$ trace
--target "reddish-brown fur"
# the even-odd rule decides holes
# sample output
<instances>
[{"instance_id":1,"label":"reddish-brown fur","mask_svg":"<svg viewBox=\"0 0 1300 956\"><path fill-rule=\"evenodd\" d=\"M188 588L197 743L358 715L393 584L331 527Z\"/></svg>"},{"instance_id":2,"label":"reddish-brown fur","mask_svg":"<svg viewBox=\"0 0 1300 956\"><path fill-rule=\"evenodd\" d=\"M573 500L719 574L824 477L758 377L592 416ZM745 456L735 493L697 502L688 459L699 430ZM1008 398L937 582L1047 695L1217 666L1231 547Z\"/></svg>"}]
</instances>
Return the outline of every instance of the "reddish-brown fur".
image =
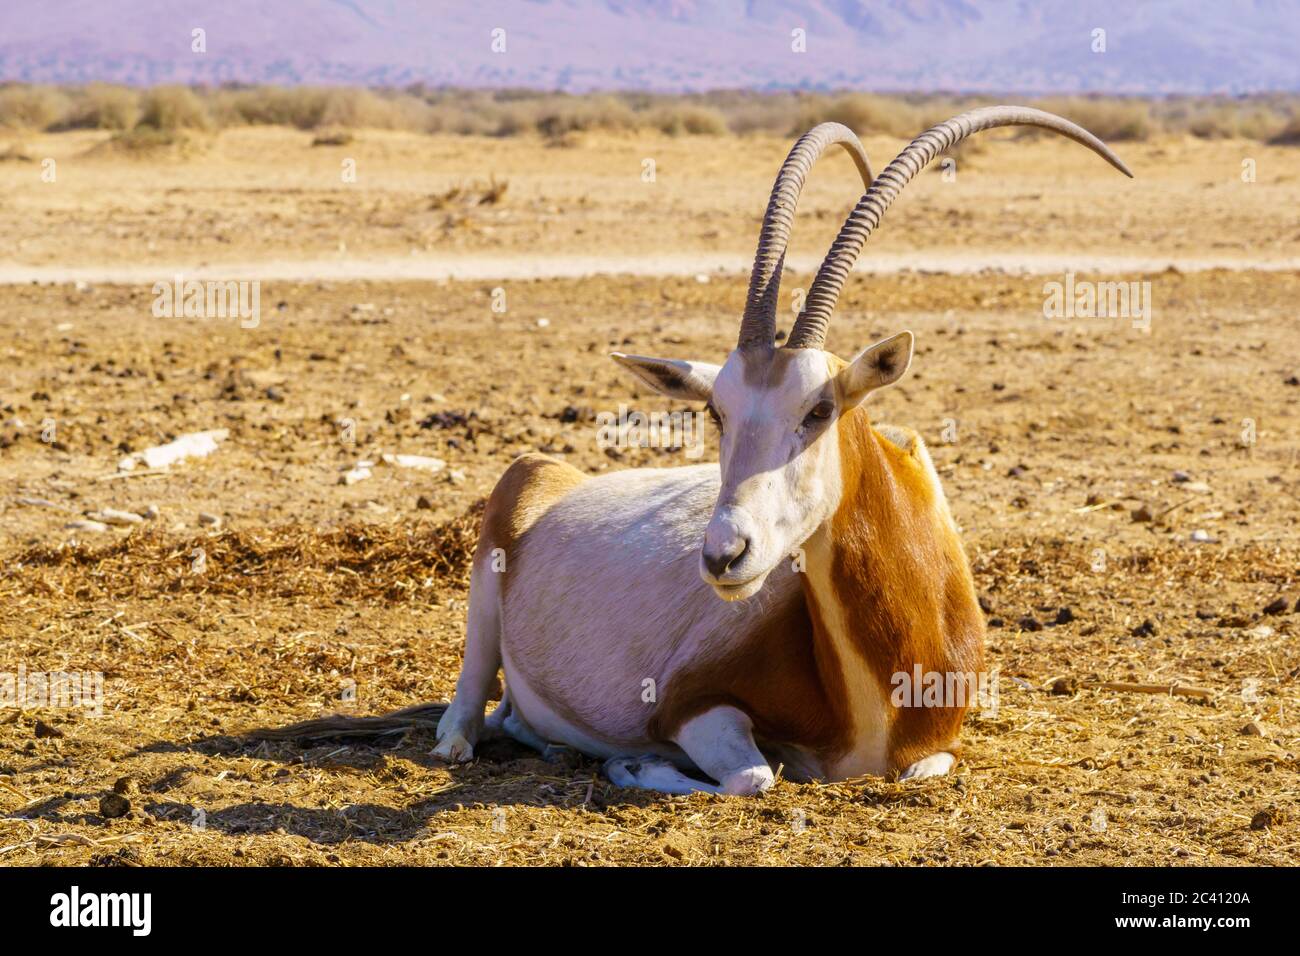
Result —
<instances>
[{"instance_id":1,"label":"reddish-brown fur","mask_svg":"<svg viewBox=\"0 0 1300 956\"><path fill-rule=\"evenodd\" d=\"M856 647L863 654L886 696L890 694L893 674L913 673L915 665L929 673L978 673L982 666L984 621L963 546L917 456L881 436L871 426L865 411L860 408L842 417L838 430L844 495L832 522L832 584ZM897 771L932 753L945 750L957 756L957 739L965 707L893 707L888 747L890 768Z\"/></svg>"},{"instance_id":2,"label":"reddish-brown fur","mask_svg":"<svg viewBox=\"0 0 1300 956\"><path fill-rule=\"evenodd\" d=\"M750 716L757 739L804 746L825 760L844 752L852 740L847 694L838 660L824 627L818 622L816 608L800 596L773 610L762 626L730 654L696 665L673 676L648 727L652 739L667 742L687 720L717 705L733 705Z\"/></svg>"}]
</instances>

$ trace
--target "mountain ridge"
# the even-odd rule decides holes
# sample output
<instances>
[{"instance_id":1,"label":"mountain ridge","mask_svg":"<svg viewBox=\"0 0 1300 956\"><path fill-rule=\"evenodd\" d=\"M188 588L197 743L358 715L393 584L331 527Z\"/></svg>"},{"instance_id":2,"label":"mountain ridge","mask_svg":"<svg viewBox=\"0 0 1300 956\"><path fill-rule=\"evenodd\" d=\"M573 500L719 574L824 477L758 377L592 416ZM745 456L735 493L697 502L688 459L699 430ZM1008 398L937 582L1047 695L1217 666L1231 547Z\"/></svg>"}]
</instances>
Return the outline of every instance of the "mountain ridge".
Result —
<instances>
[{"instance_id":1,"label":"mountain ridge","mask_svg":"<svg viewBox=\"0 0 1300 956\"><path fill-rule=\"evenodd\" d=\"M721 88L1009 91L1032 93L1235 93L1300 89L1300 0L1248 0L1229 5L1155 0L1140 5L1112 0L1083 4L1021 0L743 0L501 0L490 5L389 0L301 0L291 3L227 0L218 6L196 0L59 0L6 0L0 8L0 81L41 82L348 84L378 86L526 87L580 92L599 89L687 92ZM191 50L193 30L203 29L206 51ZM1096 30L1104 30L1105 50L1098 52Z\"/></svg>"}]
</instances>

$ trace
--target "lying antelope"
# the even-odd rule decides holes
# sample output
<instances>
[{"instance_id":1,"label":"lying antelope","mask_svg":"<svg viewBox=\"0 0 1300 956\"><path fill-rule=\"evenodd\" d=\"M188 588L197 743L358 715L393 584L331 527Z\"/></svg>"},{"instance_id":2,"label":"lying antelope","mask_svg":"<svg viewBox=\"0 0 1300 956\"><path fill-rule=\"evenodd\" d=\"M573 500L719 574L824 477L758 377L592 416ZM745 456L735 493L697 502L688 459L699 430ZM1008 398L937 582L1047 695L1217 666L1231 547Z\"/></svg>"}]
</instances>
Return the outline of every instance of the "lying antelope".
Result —
<instances>
[{"instance_id":1,"label":"lying antelope","mask_svg":"<svg viewBox=\"0 0 1300 956\"><path fill-rule=\"evenodd\" d=\"M836 123L818 126L799 140L780 170L765 215L737 346L722 365L614 353L615 360L665 397L703 402L721 430L720 464L587 475L563 462L533 453L511 464L489 498L472 570L465 657L453 700L438 723L436 756L467 761L485 726L484 709L501 668L506 692L486 725L540 749L557 743L606 760L606 773L616 784L679 793L697 790L750 795L772 786L776 764L791 778L835 780L863 774L940 775L955 765L965 702L929 708L891 705L892 674L980 672L984 625L967 559L929 454L914 430L872 425L863 403L871 393L898 381L912 362L913 335L902 331L846 361L822 348L832 310L862 246L902 188L937 155L980 130L1011 125L1042 126L1087 146L1129 176L1125 165L1093 135L1061 118L1029 108L995 107L967 112L920 135L876 177L855 134ZM832 144L851 154L868 188L834 241L784 347L775 347L775 317L781 270L796 201L812 163Z\"/></svg>"}]
</instances>

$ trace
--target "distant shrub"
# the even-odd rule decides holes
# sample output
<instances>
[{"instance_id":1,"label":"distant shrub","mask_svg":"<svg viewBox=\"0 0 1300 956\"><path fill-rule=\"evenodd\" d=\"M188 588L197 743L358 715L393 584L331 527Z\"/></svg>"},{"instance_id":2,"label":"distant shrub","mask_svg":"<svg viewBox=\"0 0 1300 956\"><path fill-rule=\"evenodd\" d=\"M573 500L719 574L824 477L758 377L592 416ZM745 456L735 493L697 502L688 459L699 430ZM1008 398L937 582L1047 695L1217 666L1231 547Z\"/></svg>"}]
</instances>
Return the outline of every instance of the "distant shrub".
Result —
<instances>
[{"instance_id":1,"label":"distant shrub","mask_svg":"<svg viewBox=\"0 0 1300 956\"><path fill-rule=\"evenodd\" d=\"M186 129L202 131L212 129L213 123L203 102L189 88L181 86L166 86L152 88L144 93L141 99L141 114L137 125L155 130L170 131Z\"/></svg>"},{"instance_id":2,"label":"distant shrub","mask_svg":"<svg viewBox=\"0 0 1300 956\"><path fill-rule=\"evenodd\" d=\"M160 129L152 126L138 125L132 129L121 131L87 151L88 156L108 156L151 161L170 160L183 160L199 155L205 151L207 139L190 131L179 129Z\"/></svg>"},{"instance_id":3,"label":"distant shrub","mask_svg":"<svg viewBox=\"0 0 1300 956\"><path fill-rule=\"evenodd\" d=\"M1114 142L1146 140L1151 134L1153 125L1148 104L1142 101L1132 99L1077 97L1073 98L1049 98L1032 103L1035 107L1058 114L1085 128L1105 141Z\"/></svg>"},{"instance_id":4,"label":"distant shrub","mask_svg":"<svg viewBox=\"0 0 1300 956\"><path fill-rule=\"evenodd\" d=\"M570 94L522 89L473 90L411 86L403 90L332 87L290 87L230 85L215 89L168 86L142 91L104 84L67 88L9 84L0 86L0 128L46 131L75 128L123 131L137 127L199 131L245 125L277 125L320 132L327 138L341 131L370 128L474 136L541 135L551 145L576 145L588 131L657 130L670 135L772 135L788 139L824 121L840 121L862 136L885 135L907 139L964 110L1005 100L986 96L940 93L879 94L854 91L812 92L769 92L726 90L680 95L634 92ZM1063 115L1108 141L1142 140L1161 133L1211 138L1244 137L1264 142L1292 136L1287 124L1300 113L1300 96L1280 93L1243 96L1171 96L1146 99L1096 96L1059 96L1017 100Z\"/></svg>"},{"instance_id":5,"label":"distant shrub","mask_svg":"<svg viewBox=\"0 0 1300 956\"><path fill-rule=\"evenodd\" d=\"M123 130L132 128L140 120L141 112L138 92L129 88L104 84L92 84L82 91L76 108L75 121L76 125L89 128L112 130Z\"/></svg>"},{"instance_id":6,"label":"distant shrub","mask_svg":"<svg viewBox=\"0 0 1300 956\"><path fill-rule=\"evenodd\" d=\"M383 97L365 89L341 88L328 91L317 125L355 129L365 128L382 129L423 129L426 125L427 106L414 98L402 96Z\"/></svg>"},{"instance_id":7,"label":"distant shrub","mask_svg":"<svg viewBox=\"0 0 1300 956\"><path fill-rule=\"evenodd\" d=\"M726 120L718 110L708 107L688 103L679 106L669 105L656 106L645 114L646 125L672 136L687 135L721 135L728 132Z\"/></svg>"},{"instance_id":8,"label":"distant shrub","mask_svg":"<svg viewBox=\"0 0 1300 956\"><path fill-rule=\"evenodd\" d=\"M210 113L221 126L242 125L283 125L305 130L320 126L328 101L328 91L313 87L288 88L258 87L218 90L209 96Z\"/></svg>"},{"instance_id":9,"label":"distant shrub","mask_svg":"<svg viewBox=\"0 0 1300 956\"><path fill-rule=\"evenodd\" d=\"M1294 116L1283 127L1268 140L1269 145L1282 145L1295 146L1300 145L1300 116Z\"/></svg>"},{"instance_id":10,"label":"distant shrub","mask_svg":"<svg viewBox=\"0 0 1300 956\"><path fill-rule=\"evenodd\" d=\"M63 122L71 107L71 102L68 96L59 90L42 86L11 85L0 88L0 127L43 131Z\"/></svg>"},{"instance_id":11,"label":"distant shrub","mask_svg":"<svg viewBox=\"0 0 1300 956\"><path fill-rule=\"evenodd\" d=\"M903 138L910 137L919 131L914 109L899 100L871 94L851 93L824 102L820 97L807 102L802 109L797 127L791 134L801 133L817 123L831 121L841 123L860 135L881 134Z\"/></svg>"},{"instance_id":12,"label":"distant shrub","mask_svg":"<svg viewBox=\"0 0 1300 956\"><path fill-rule=\"evenodd\" d=\"M335 130L320 133L313 138L311 145L314 147L343 146L351 144L354 140L354 135L348 130Z\"/></svg>"}]
</instances>

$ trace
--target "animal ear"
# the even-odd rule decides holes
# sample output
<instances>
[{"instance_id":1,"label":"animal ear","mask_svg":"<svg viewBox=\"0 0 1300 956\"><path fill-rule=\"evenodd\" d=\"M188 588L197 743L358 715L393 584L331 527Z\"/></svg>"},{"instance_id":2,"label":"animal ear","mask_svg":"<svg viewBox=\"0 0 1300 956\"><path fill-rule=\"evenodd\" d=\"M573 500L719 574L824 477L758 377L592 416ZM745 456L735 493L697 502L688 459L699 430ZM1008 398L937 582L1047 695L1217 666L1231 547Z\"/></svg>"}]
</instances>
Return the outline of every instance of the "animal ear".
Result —
<instances>
[{"instance_id":1,"label":"animal ear","mask_svg":"<svg viewBox=\"0 0 1300 956\"><path fill-rule=\"evenodd\" d=\"M720 370L720 366L707 363L668 359L652 358L615 352L610 355L616 362L628 369L643 382L659 393L671 398L692 401L708 401L711 396L714 381Z\"/></svg>"},{"instance_id":2,"label":"animal ear","mask_svg":"<svg viewBox=\"0 0 1300 956\"><path fill-rule=\"evenodd\" d=\"M914 337L911 331L903 331L871 346L862 352L837 374L837 381L849 406L857 404L873 391L892 384L901 378L909 368L913 353Z\"/></svg>"}]
</instances>

